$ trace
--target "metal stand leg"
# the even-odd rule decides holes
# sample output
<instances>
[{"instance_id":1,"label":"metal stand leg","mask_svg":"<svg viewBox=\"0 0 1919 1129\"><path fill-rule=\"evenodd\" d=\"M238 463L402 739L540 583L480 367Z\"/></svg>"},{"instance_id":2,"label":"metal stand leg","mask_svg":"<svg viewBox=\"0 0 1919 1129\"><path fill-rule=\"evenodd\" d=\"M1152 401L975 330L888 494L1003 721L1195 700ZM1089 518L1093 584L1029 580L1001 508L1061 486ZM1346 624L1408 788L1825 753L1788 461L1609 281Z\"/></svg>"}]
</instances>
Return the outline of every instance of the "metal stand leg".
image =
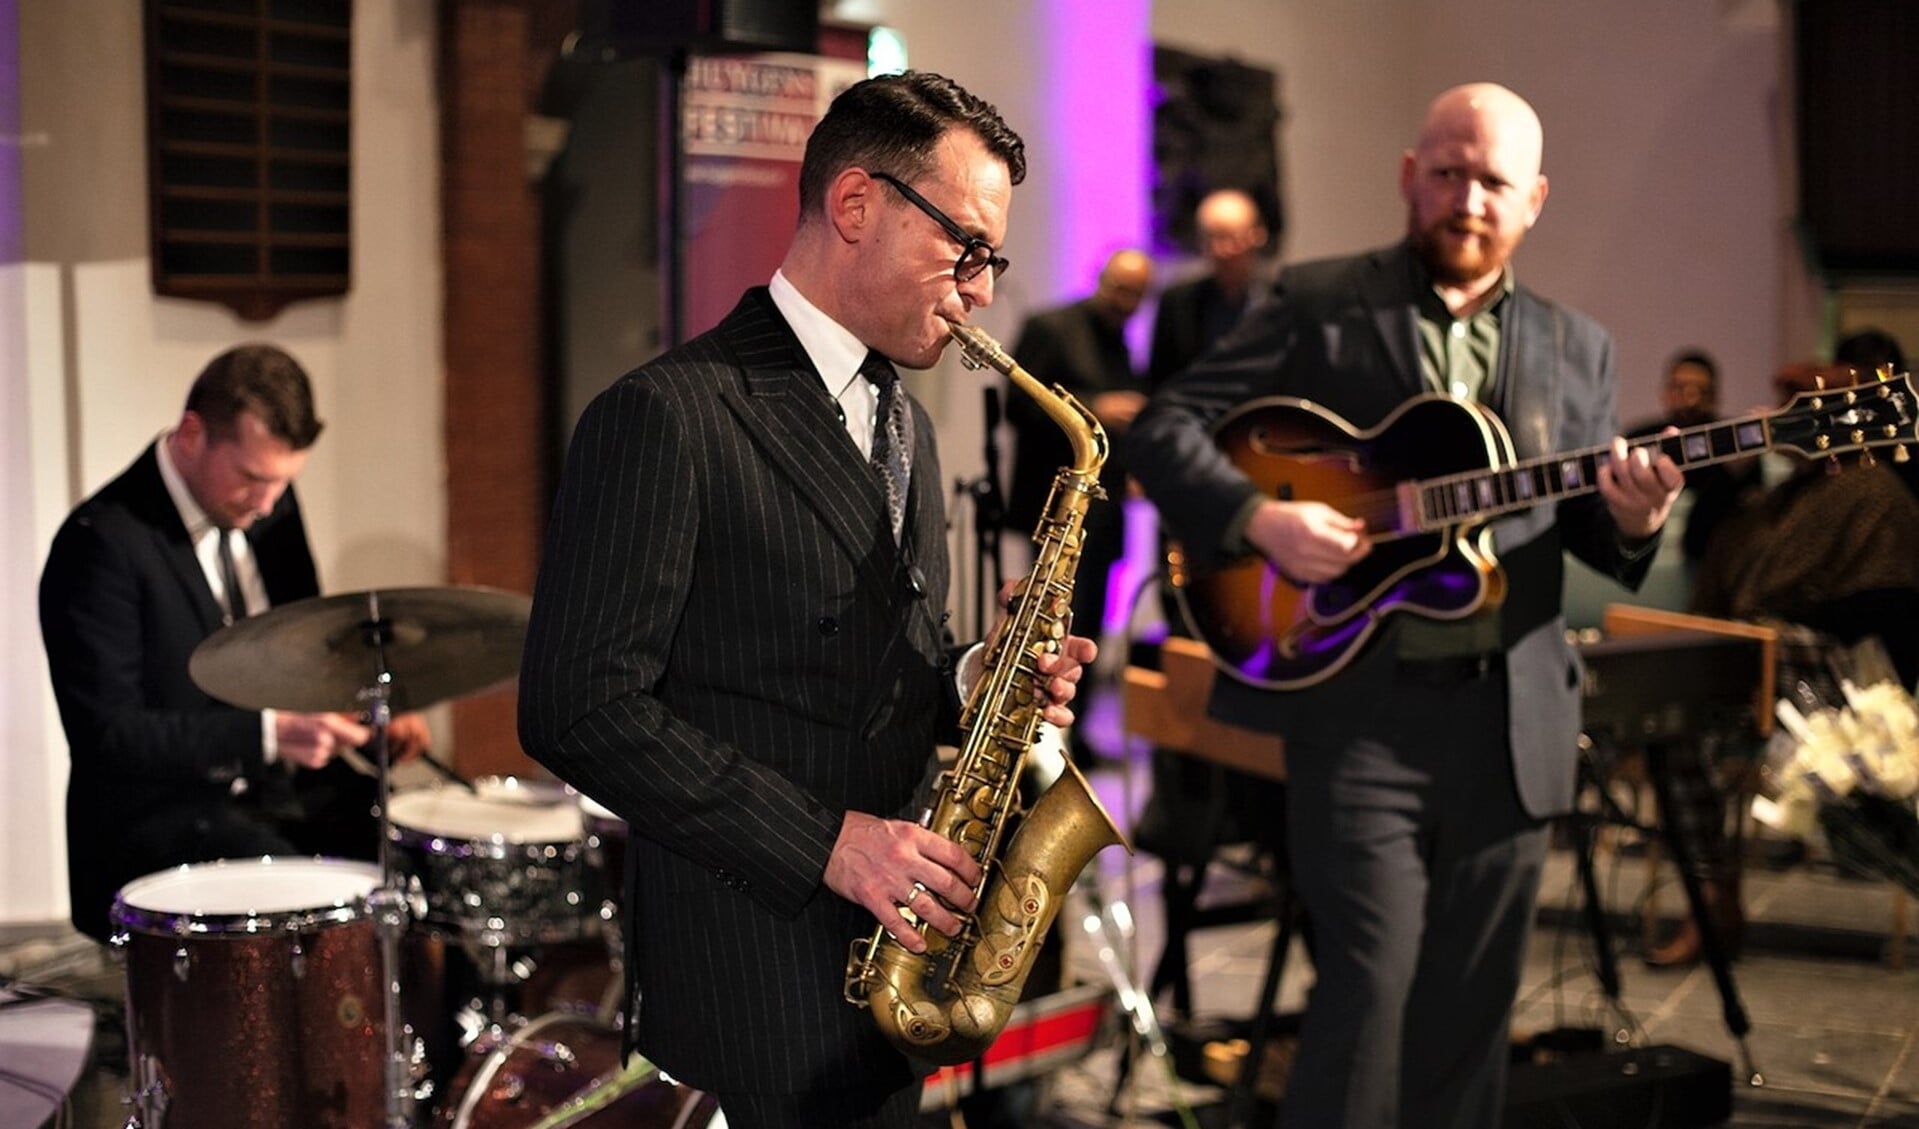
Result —
<instances>
[{"instance_id":1,"label":"metal stand leg","mask_svg":"<svg viewBox=\"0 0 1919 1129\"><path fill-rule=\"evenodd\" d=\"M1293 897L1289 888L1281 894L1276 936L1269 956L1248 1039L1248 1050L1231 1090L1229 1102L1228 1129L1248 1129L1256 1106L1258 1076L1264 1062L1265 1048L1271 1036L1273 1003L1277 995L1285 963L1294 935Z\"/></svg>"},{"instance_id":2,"label":"metal stand leg","mask_svg":"<svg viewBox=\"0 0 1919 1129\"><path fill-rule=\"evenodd\" d=\"M384 1068L386 1129L413 1129L415 1099L411 1049L407 1046L400 943L410 922L409 908L395 865L389 839L390 783L390 754L388 730L391 719L392 677L385 658L389 624L380 615L378 592L368 592L368 619L361 625L367 643L377 657L373 680L359 695L370 721L377 767L378 851L382 885L368 897L368 906L379 939L385 988L385 1051Z\"/></svg>"},{"instance_id":3,"label":"metal stand leg","mask_svg":"<svg viewBox=\"0 0 1919 1129\"><path fill-rule=\"evenodd\" d=\"M1741 1064L1750 1086L1764 1085L1763 1076L1754 1065L1747 1041L1750 1024L1732 974L1725 944L1714 915L1708 908L1701 880L1696 871L1693 847L1686 835L1669 833L1665 837L1683 885L1694 921L1700 935L1703 954L1722 1000L1724 1021L1739 1047ZM1668 746L1655 744L1647 748L1648 771L1662 814L1662 823L1671 830L1675 808L1675 795L1667 762Z\"/></svg>"}]
</instances>

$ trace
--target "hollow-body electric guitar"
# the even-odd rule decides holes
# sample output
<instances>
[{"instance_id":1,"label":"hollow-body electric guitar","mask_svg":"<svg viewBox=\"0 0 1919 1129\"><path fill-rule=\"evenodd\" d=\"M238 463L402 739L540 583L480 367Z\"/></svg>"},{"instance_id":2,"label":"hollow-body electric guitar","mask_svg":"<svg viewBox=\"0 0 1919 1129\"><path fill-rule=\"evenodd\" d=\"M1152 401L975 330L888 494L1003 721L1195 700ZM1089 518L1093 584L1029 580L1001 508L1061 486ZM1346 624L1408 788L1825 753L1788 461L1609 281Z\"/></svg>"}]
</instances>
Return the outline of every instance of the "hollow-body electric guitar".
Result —
<instances>
[{"instance_id":1,"label":"hollow-body electric guitar","mask_svg":"<svg viewBox=\"0 0 1919 1129\"><path fill-rule=\"evenodd\" d=\"M1611 456L1608 446L1517 461L1507 429L1491 411L1475 403L1434 394L1411 398L1374 429L1361 431L1312 402L1281 396L1251 401L1224 417L1214 429L1214 441L1268 498L1320 502L1364 520L1373 551L1335 580L1298 586L1281 575L1272 563L1254 553L1200 569L1174 542L1168 568L1188 625L1211 649L1221 671L1250 685L1279 690L1306 688L1334 674L1357 655L1387 615L1404 612L1440 619L1460 619L1503 600L1506 579L1494 556L1489 521L1502 515L1596 491L1599 470ZM1910 375L1885 374L1856 386L1799 393L1781 409L1632 441L1631 446L1669 455L1682 471L1778 449L1818 458L1894 445L1896 462L1909 459L1905 444L1915 441L1915 394Z\"/></svg>"}]
</instances>

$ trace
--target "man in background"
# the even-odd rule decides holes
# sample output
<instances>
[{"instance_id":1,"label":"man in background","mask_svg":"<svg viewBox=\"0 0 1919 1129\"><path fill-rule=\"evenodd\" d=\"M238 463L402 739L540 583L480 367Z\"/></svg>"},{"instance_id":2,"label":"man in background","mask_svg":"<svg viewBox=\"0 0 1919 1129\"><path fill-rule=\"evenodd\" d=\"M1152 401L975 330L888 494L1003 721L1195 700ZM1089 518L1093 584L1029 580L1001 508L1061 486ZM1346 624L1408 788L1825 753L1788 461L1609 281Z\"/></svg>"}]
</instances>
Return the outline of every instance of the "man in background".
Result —
<instances>
[{"instance_id":1,"label":"man in background","mask_svg":"<svg viewBox=\"0 0 1919 1129\"><path fill-rule=\"evenodd\" d=\"M1083 548L1072 604L1077 630L1096 640L1102 632L1112 566L1124 554L1124 505L1127 477L1118 447L1145 399L1143 385L1135 372L1125 334L1126 325L1139 308L1152 280L1152 262L1142 251L1127 249L1112 254L1102 268L1094 294L1073 303L1028 316L1011 350L1018 363L1044 384L1060 384L1091 411L1107 431L1112 448L1100 478L1108 500L1094 504L1086 514ZM1014 435L1014 460L1006 514L1007 529L1020 538L1032 537L1059 469L1072 461L1071 443L1031 397L1008 385L1006 416ZM1070 739L1076 762L1091 764L1092 750L1078 731Z\"/></svg>"},{"instance_id":2,"label":"man in background","mask_svg":"<svg viewBox=\"0 0 1919 1129\"><path fill-rule=\"evenodd\" d=\"M1702 349L1688 348L1675 353L1667 364L1660 391L1661 415L1626 428L1624 434L1631 440L1658 435L1668 427L1685 430L1719 421L1718 367L1712 356ZM1695 467L1685 471L1684 521L1681 546L1689 577L1704 556L1715 530L1739 502L1740 493L1750 483L1752 466L1744 460Z\"/></svg>"},{"instance_id":3,"label":"man in background","mask_svg":"<svg viewBox=\"0 0 1919 1129\"><path fill-rule=\"evenodd\" d=\"M1159 299L1147 369L1147 384L1155 389L1192 363L1232 328L1258 296L1265 281L1260 272L1261 254L1270 237L1253 196L1236 188L1216 189L1201 200L1195 216L1198 241L1207 265L1206 274L1168 287Z\"/></svg>"}]
</instances>

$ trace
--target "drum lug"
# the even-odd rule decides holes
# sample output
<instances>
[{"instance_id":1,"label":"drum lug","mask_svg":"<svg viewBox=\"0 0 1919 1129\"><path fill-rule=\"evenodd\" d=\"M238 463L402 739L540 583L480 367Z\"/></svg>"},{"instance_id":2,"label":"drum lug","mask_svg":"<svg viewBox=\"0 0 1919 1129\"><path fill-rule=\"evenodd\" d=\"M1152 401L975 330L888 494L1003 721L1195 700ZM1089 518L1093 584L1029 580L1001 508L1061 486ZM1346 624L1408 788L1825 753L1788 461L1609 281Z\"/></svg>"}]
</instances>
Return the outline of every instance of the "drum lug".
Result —
<instances>
[{"instance_id":1,"label":"drum lug","mask_svg":"<svg viewBox=\"0 0 1919 1129\"><path fill-rule=\"evenodd\" d=\"M123 1129L165 1129L169 1099L157 1061L152 1055L142 1054L138 1056L134 1077L140 1088L122 1101L131 1109Z\"/></svg>"},{"instance_id":2,"label":"drum lug","mask_svg":"<svg viewBox=\"0 0 1919 1129\"><path fill-rule=\"evenodd\" d=\"M431 1065L427 1059L427 1050L424 1038L418 1035L411 1023L403 1026L404 1041L410 1048L407 1053L407 1077L412 1084L411 1091L412 1098L418 1107L425 1108L430 1106L437 1091L436 1084L431 1075Z\"/></svg>"},{"instance_id":3,"label":"drum lug","mask_svg":"<svg viewBox=\"0 0 1919 1129\"><path fill-rule=\"evenodd\" d=\"M290 956L290 969L294 980L303 980L306 971L307 963L301 936L294 935Z\"/></svg>"},{"instance_id":4,"label":"drum lug","mask_svg":"<svg viewBox=\"0 0 1919 1129\"><path fill-rule=\"evenodd\" d=\"M107 941L109 957L117 964L125 965L127 949L131 942L131 937L129 931L121 930L113 933Z\"/></svg>"},{"instance_id":5,"label":"drum lug","mask_svg":"<svg viewBox=\"0 0 1919 1129\"><path fill-rule=\"evenodd\" d=\"M173 972L177 979L183 983L188 981L191 968L191 956L185 945L181 945L173 954L172 965Z\"/></svg>"}]
</instances>

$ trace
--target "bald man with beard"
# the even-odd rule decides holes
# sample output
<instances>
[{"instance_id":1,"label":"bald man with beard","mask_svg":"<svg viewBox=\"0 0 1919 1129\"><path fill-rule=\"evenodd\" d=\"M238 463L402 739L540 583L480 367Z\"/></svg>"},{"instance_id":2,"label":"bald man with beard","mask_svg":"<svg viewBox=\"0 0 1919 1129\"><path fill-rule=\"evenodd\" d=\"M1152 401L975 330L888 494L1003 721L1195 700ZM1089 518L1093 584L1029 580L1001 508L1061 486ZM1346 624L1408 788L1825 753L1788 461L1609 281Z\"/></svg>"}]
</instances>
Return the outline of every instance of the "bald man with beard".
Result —
<instances>
[{"instance_id":1,"label":"bald man with beard","mask_svg":"<svg viewBox=\"0 0 1919 1129\"><path fill-rule=\"evenodd\" d=\"M1265 496L1210 439L1219 417L1258 396L1306 398L1361 429L1378 426L1412 397L1435 392L1480 403L1504 420L1521 458L1610 445L1591 492L1505 516L1491 526L1506 594L1457 619L1390 614L1362 650L1327 676L1291 691L1271 691L1220 677L1209 710L1217 718L1282 736L1289 781L1286 816L1295 881L1315 929L1317 974L1285 1098L1286 1124L1326 1129L1465 1129L1499 1124L1504 1101L1509 1021L1547 844L1547 822L1572 806L1581 677L1560 610L1563 549L1630 588L1642 581L1683 477L1669 459L1630 451L1616 435L1614 359L1610 334L1590 318L1521 286L1511 260L1547 200L1541 125L1532 107L1506 87L1476 82L1440 94L1399 164L1408 235L1390 248L1287 268L1273 292L1212 352L1159 390L1135 421L1127 448L1130 467L1198 567L1257 552L1293 583L1334 581L1374 549L1365 520L1317 500Z\"/></svg>"}]
</instances>

